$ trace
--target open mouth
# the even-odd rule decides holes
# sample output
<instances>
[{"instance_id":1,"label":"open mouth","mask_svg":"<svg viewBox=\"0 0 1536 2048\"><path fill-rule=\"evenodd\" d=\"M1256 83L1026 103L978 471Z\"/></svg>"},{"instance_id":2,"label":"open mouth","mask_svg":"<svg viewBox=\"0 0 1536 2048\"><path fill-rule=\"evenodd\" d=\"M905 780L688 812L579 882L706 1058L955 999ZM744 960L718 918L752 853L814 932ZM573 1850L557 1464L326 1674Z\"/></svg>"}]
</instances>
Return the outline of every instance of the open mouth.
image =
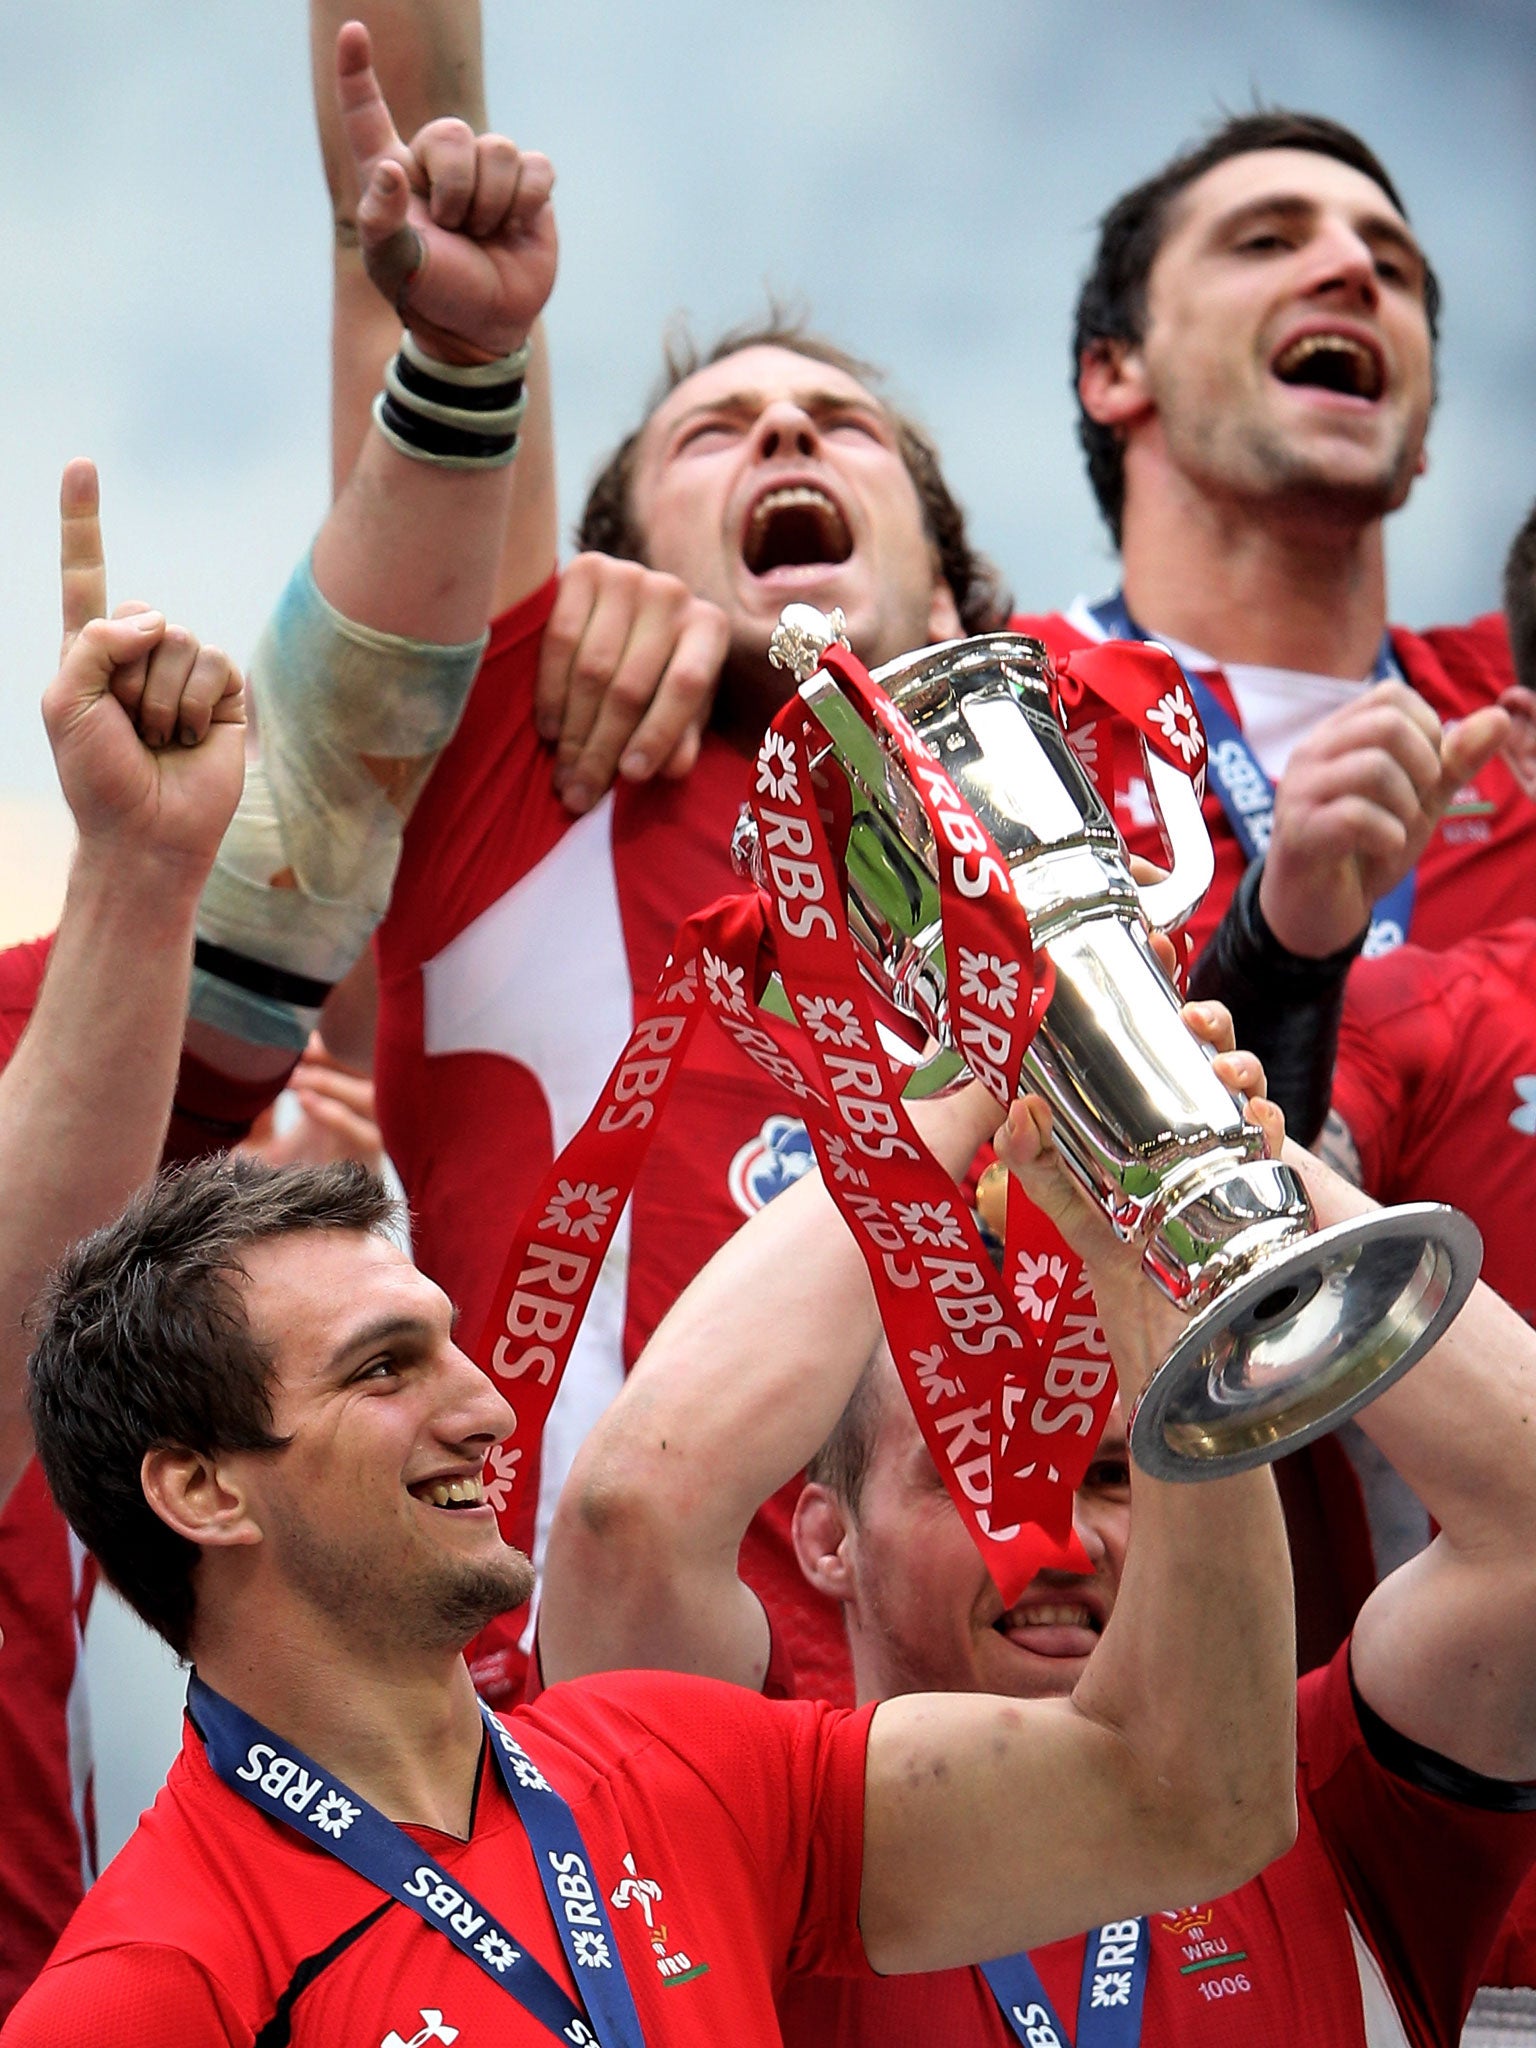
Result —
<instances>
[{"instance_id":1,"label":"open mouth","mask_svg":"<svg viewBox=\"0 0 1536 2048\"><path fill-rule=\"evenodd\" d=\"M1052 1603L1033 1603L1004 1612L992 1626L1014 1645L1048 1657L1081 1657L1090 1654L1103 1629L1103 1618L1084 1602L1064 1601Z\"/></svg>"},{"instance_id":2,"label":"open mouth","mask_svg":"<svg viewBox=\"0 0 1536 2048\"><path fill-rule=\"evenodd\" d=\"M477 1474L471 1477L419 1482L408 1489L413 1497L431 1506L452 1511L483 1506L485 1500L483 1478Z\"/></svg>"},{"instance_id":3,"label":"open mouth","mask_svg":"<svg viewBox=\"0 0 1536 2048\"><path fill-rule=\"evenodd\" d=\"M777 569L821 565L834 566L847 560L853 549L852 535L842 512L829 495L813 485L793 484L770 490L757 500L748 518L742 546L743 559L752 575L763 576Z\"/></svg>"},{"instance_id":4,"label":"open mouth","mask_svg":"<svg viewBox=\"0 0 1536 2048\"><path fill-rule=\"evenodd\" d=\"M1372 402L1381 396L1385 383L1383 362L1376 351L1358 339L1340 333L1310 333L1297 338L1277 355L1272 365L1274 375L1286 385L1320 389Z\"/></svg>"}]
</instances>

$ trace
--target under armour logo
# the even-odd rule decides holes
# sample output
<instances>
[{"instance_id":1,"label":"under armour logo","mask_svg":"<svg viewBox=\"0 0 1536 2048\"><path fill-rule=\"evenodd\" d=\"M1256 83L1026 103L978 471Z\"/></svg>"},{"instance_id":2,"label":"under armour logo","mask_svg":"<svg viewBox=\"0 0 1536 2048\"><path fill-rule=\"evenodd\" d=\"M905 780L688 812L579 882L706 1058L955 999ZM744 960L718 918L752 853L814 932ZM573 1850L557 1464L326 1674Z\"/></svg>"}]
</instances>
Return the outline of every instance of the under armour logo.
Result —
<instances>
[{"instance_id":1,"label":"under armour logo","mask_svg":"<svg viewBox=\"0 0 1536 2048\"><path fill-rule=\"evenodd\" d=\"M1522 1075L1514 1078L1514 1089L1520 1105L1511 1112L1508 1121L1511 1127L1522 1134L1536 1136L1536 1075Z\"/></svg>"},{"instance_id":2,"label":"under armour logo","mask_svg":"<svg viewBox=\"0 0 1536 2048\"><path fill-rule=\"evenodd\" d=\"M427 2048L432 2041L451 2045L458 2037L458 2028L444 2024L442 2012L436 2009L418 2009L424 2026L407 2040L393 2029L380 2044L380 2048Z\"/></svg>"}]
</instances>

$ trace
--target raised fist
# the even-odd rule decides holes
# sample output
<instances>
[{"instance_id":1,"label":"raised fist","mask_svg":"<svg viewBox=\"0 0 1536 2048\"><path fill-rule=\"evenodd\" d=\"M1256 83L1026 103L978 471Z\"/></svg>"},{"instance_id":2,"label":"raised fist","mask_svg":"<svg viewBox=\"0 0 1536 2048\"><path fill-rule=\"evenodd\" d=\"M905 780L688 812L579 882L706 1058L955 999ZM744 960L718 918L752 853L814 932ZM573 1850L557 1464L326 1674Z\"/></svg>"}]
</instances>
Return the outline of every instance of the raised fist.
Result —
<instances>
[{"instance_id":1,"label":"raised fist","mask_svg":"<svg viewBox=\"0 0 1536 2048\"><path fill-rule=\"evenodd\" d=\"M85 848L108 851L117 857L146 858L201 884L238 802L243 781L244 703L241 677L227 656L145 606L127 603L108 619L96 471L90 462L76 459L65 468L60 492L63 641L60 669L43 696L43 714L63 790Z\"/></svg>"},{"instance_id":2,"label":"raised fist","mask_svg":"<svg viewBox=\"0 0 1536 2048\"><path fill-rule=\"evenodd\" d=\"M337 88L343 131L359 184L358 235L368 273L425 349L449 362L472 363L496 359L520 346L549 296L556 269L557 241L550 199L554 174L546 156L521 151L503 136L477 136L467 123L453 118L434 119L406 144L398 134L372 67L370 37L363 23L346 23L337 36Z\"/></svg>"}]
</instances>

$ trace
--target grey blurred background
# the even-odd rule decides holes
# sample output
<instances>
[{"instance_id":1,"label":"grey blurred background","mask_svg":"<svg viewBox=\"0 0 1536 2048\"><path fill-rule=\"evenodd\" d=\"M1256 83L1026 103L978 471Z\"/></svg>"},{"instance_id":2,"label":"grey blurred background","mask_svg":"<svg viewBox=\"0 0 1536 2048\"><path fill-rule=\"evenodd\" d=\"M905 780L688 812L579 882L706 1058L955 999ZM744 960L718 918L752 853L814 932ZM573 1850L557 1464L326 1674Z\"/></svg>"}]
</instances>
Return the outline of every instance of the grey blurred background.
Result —
<instances>
[{"instance_id":1,"label":"grey blurred background","mask_svg":"<svg viewBox=\"0 0 1536 2048\"><path fill-rule=\"evenodd\" d=\"M1495 603L1502 551L1536 491L1536 127L1536 9L1526 0L960 0L943 10L907 0L569 1L541 9L486 0L489 98L494 123L554 157L564 260L550 315L566 526L597 460L632 422L655 373L662 325L681 309L704 336L760 308L767 288L806 299L824 330L891 368L893 387L933 428L976 529L1027 606L1048 606L1112 583L1112 563L1079 469L1067 380L1068 318L1096 218L1108 201L1217 116L1264 98L1326 112L1362 130L1394 172L1446 289L1440 399L1428 474L1392 530L1393 615L1409 625L1462 617ZM7 423L0 515L0 938L47 928L61 891L68 840L35 707L57 651L55 491L64 460L88 452L101 464L112 596L142 596L243 657L325 504L328 217L311 126L304 12L298 1L12 0L0 12L0 153L6 198L7 315L0 336ZM143 1731L119 1675L131 1652L104 1609L92 1658L111 1673L113 1781L103 1785L104 1835L118 1840L160 1770L169 1679Z\"/></svg>"}]
</instances>

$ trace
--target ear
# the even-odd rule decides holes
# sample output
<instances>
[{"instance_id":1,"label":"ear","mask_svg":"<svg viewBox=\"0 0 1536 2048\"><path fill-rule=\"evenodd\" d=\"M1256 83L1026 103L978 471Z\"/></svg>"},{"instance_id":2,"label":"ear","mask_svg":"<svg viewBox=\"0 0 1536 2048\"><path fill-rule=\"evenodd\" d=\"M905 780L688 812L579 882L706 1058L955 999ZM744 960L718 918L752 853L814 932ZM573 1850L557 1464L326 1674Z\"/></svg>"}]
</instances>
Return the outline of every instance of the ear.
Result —
<instances>
[{"instance_id":1,"label":"ear","mask_svg":"<svg viewBox=\"0 0 1536 2048\"><path fill-rule=\"evenodd\" d=\"M1122 340L1105 338L1090 343L1080 358L1077 388L1081 404L1090 418L1100 425L1125 428L1152 411L1152 400L1148 389L1144 358L1140 346Z\"/></svg>"},{"instance_id":2,"label":"ear","mask_svg":"<svg viewBox=\"0 0 1536 2048\"><path fill-rule=\"evenodd\" d=\"M1520 788L1527 797L1536 800L1536 691L1519 684L1508 687L1498 701L1511 715L1511 731L1503 749L1504 758Z\"/></svg>"},{"instance_id":3,"label":"ear","mask_svg":"<svg viewBox=\"0 0 1536 2048\"><path fill-rule=\"evenodd\" d=\"M850 1516L845 1505L822 1484L806 1483L795 1506L791 1534L801 1571L814 1588L845 1604L854 1598L854 1574L849 1561Z\"/></svg>"},{"instance_id":4,"label":"ear","mask_svg":"<svg viewBox=\"0 0 1536 2048\"><path fill-rule=\"evenodd\" d=\"M259 1543L263 1535L236 1475L214 1459L182 1447L158 1447L146 1452L141 1465L141 1484L150 1507L171 1529L203 1548Z\"/></svg>"},{"instance_id":5,"label":"ear","mask_svg":"<svg viewBox=\"0 0 1536 2048\"><path fill-rule=\"evenodd\" d=\"M929 643L933 644L963 637L965 632L952 589L943 575L936 570L927 624Z\"/></svg>"}]
</instances>

